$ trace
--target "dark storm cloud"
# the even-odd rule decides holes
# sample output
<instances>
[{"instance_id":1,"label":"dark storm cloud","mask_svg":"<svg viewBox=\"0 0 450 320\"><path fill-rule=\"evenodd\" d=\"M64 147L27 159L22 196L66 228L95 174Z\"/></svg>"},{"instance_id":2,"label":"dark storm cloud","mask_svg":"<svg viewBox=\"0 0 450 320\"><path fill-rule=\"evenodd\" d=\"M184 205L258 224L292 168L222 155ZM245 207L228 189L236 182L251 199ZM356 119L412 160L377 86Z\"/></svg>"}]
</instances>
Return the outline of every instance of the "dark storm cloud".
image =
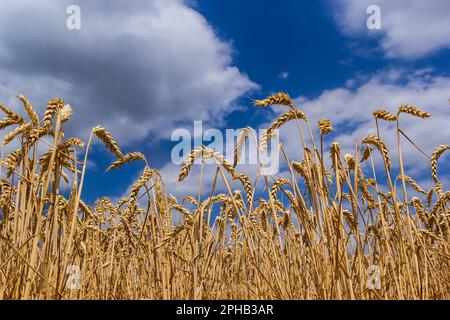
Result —
<instances>
[{"instance_id":1,"label":"dark storm cloud","mask_svg":"<svg viewBox=\"0 0 450 320\"><path fill-rule=\"evenodd\" d=\"M170 137L170 130L181 121L203 120L218 121L233 108L233 102L244 93L257 86L232 65L230 46L217 38L205 18L179 0L123 1L22 1L0 3L0 102L13 104L12 99L17 92L22 92L38 107L42 109L46 101L55 96L60 96L73 106L75 113L71 126L73 131L86 133L95 124L105 125L120 139L128 141L145 137L151 129L153 136L165 138ZM81 7L81 30L70 30L66 28L67 8L72 3Z\"/></svg>"}]
</instances>

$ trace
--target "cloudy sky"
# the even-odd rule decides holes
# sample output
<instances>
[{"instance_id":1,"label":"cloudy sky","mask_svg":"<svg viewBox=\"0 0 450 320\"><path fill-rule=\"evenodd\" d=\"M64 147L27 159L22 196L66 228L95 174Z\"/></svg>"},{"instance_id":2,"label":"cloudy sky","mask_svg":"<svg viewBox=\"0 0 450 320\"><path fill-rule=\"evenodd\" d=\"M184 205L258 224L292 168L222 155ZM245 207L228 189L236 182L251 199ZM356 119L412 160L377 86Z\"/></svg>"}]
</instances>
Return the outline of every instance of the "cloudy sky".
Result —
<instances>
[{"instance_id":1,"label":"cloudy sky","mask_svg":"<svg viewBox=\"0 0 450 320\"><path fill-rule=\"evenodd\" d=\"M61 97L74 108L75 113L68 129L70 135L87 136L94 125L102 124L114 135L126 152L138 150L146 154L152 166L161 169L173 190L190 190L191 181L180 187L172 183L180 169L170 159L172 131L177 128L193 129L193 120L203 120L205 128L239 128L250 125L258 129L283 110L278 107L268 110L255 110L251 105L251 98L259 98L277 91L287 91L312 119L329 118L341 130L329 138L342 144L344 150L352 150L355 141L374 131L371 113L376 107L394 110L401 104L414 104L433 114L433 118L425 121L405 118L402 123L405 132L429 154L437 145L450 143L450 71L450 2L446 0L380 0L376 3L381 9L381 30L369 30L366 25L368 7L374 1L356 0L281 1L257 0L133 0L129 1L19 0L0 3L0 102L13 108L20 108L14 96L21 91L41 113L47 101L54 97ZM104 170L114 158L96 144L93 151L85 188L86 198L91 201L100 195L119 197L139 174L140 165L136 164L105 175ZM426 181L427 161L412 148L405 146L405 154L410 164L408 173ZM287 126L281 133L281 138L292 156L298 158L298 139L293 126ZM77 5L81 10L81 30L70 30L66 27L67 7ZM382 137L393 146L396 138L394 128L385 125ZM442 174L444 182L450 171L449 157L442 158Z\"/></svg>"}]
</instances>

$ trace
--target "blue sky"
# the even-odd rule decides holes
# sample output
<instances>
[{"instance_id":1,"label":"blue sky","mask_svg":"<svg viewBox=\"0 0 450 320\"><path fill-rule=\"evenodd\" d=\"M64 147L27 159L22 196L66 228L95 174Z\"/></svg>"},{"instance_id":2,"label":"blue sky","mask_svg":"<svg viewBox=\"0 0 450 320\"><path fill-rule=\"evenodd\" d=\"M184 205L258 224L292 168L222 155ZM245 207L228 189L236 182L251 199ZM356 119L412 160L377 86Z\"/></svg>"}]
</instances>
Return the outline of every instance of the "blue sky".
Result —
<instances>
[{"instance_id":1,"label":"blue sky","mask_svg":"<svg viewBox=\"0 0 450 320\"><path fill-rule=\"evenodd\" d=\"M70 133L86 136L93 125L102 123L112 132L126 152L138 150L146 154L152 166L162 170L173 190L186 191L191 182L180 188L172 182L179 169L170 162L170 134L177 126L191 129L194 120L204 120L207 127L238 128L249 125L259 127L271 121L282 109L275 107L270 110L257 110L251 106L251 98L260 98L277 91L287 91L312 119L330 118L340 131L329 138L341 142L344 151L352 151L353 140L362 138L373 130L370 115L374 109L381 107L394 111L401 103L415 104L437 116L426 124L412 119L404 119L405 130L429 153L439 144L449 144L450 130L447 125L450 114L450 33L449 29L450 3L444 0L378 1L381 12L382 30L368 30L366 26L367 8L371 1L342 0L338 1L198 0L111 1L107 7L96 1L32 1L20 0L16 4L0 4L0 69L4 75L0 81L0 102L18 108L13 95L22 91L39 109L53 96L60 96L73 106L76 116L68 129ZM105 174L104 169L115 159L96 143L91 154L83 198L90 202L100 195L120 197L139 174L142 164L132 164L114 172ZM410 174L427 184L427 162L406 146L405 155L411 162ZM67 15L64 9L74 2L81 8L82 29L70 32L63 26ZM293 126L286 126L281 136L290 154L297 157L298 139ZM444 157L441 164L443 181L448 183L449 159ZM386 127L384 139L391 145L395 139L393 128ZM20 24L12 19L19 11L26 22Z\"/></svg>"}]
</instances>

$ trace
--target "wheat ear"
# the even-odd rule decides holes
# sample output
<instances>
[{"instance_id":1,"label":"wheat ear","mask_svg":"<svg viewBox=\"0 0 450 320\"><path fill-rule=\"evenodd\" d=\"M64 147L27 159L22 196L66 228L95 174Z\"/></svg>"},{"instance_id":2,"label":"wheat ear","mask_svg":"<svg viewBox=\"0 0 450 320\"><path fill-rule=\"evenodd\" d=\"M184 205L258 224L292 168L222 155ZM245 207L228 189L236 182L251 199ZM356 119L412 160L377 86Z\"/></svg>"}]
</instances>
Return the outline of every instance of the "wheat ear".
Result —
<instances>
[{"instance_id":1,"label":"wheat ear","mask_svg":"<svg viewBox=\"0 0 450 320\"><path fill-rule=\"evenodd\" d=\"M136 201L139 190L152 178L157 174L156 170L152 169L145 169L139 179L135 182L131 188L129 199L129 203L133 203Z\"/></svg>"},{"instance_id":2,"label":"wheat ear","mask_svg":"<svg viewBox=\"0 0 450 320\"><path fill-rule=\"evenodd\" d=\"M10 142L17 136L20 134L23 134L30 130L32 126L32 122L30 120L30 122L23 124L17 127L4 137L3 142L4 147L6 145Z\"/></svg>"},{"instance_id":3,"label":"wheat ear","mask_svg":"<svg viewBox=\"0 0 450 320\"><path fill-rule=\"evenodd\" d=\"M16 119L13 119L9 117L5 118L0 121L0 130L2 130L10 126L18 123Z\"/></svg>"},{"instance_id":4,"label":"wheat ear","mask_svg":"<svg viewBox=\"0 0 450 320\"><path fill-rule=\"evenodd\" d=\"M269 140L272 136L273 135L273 131L277 129L282 127L283 125L292 120L299 119L307 120L307 116L301 111L297 109L291 109L291 110L283 114L274 121L271 124L265 133L261 142L261 149L265 149Z\"/></svg>"},{"instance_id":5,"label":"wheat ear","mask_svg":"<svg viewBox=\"0 0 450 320\"><path fill-rule=\"evenodd\" d=\"M437 168L437 164L439 159L442 155L445 152L449 150L450 150L450 146L448 145L441 145L435 149L432 154L430 163L431 165L431 174L435 183L439 183Z\"/></svg>"},{"instance_id":6,"label":"wheat ear","mask_svg":"<svg viewBox=\"0 0 450 320\"><path fill-rule=\"evenodd\" d=\"M39 126L39 118L36 112L29 102L22 94L18 94L17 97L22 103L27 113L32 121L34 126Z\"/></svg>"},{"instance_id":7,"label":"wheat ear","mask_svg":"<svg viewBox=\"0 0 450 320\"><path fill-rule=\"evenodd\" d=\"M391 166L390 158L388 149L385 144L379 137L372 135L367 135L362 141L363 144L369 144L374 146L378 149L382 156L385 161L387 169L390 170Z\"/></svg>"},{"instance_id":8,"label":"wheat ear","mask_svg":"<svg viewBox=\"0 0 450 320\"><path fill-rule=\"evenodd\" d=\"M67 104L63 106L61 110L61 122L64 123L68 121L72 115L73 114L73 110L71 106Z\"/></svg>"},{"instance_id":9,"label":"wheat ear","mask_svg":"<svg viewBox=\"0 0 450 320\"><path fill-rule=\"evenodd\" d=\"M287 93L280 92L273 95L269 96L262 100L254 100L253 103L256 106L264 107L272 105L283 105L292 106L293 103L290 97Z\"/></svg>"},{"instance_id":10,"label":"wheat ear","mask_svg":"<svg viewBox=\"0 0 450 320\"><path fill-rule=\"evenodd\" d=\"M253 196L253 189L249 179L248 176L242 173L238 173L234 175L234 179L237 180L239 180L243 186L245 190L247 199L247 201L249 204Z\"/></svg>"},{"instance_id":11,"label":"wheat ear","mask_svg":"<svg viewBox=\"0 0 450 320\"><path fill-rule=\"evenodd\" d=\"M53 117L55 116L60 109L64 107L64 103L61 99L57 98L54 98L48 102L43 118L43 125L44 129L48 132L51 130Z\"/></svg>"},{"instance_id":12,"label":"wheat ear","mask_svg":"<svg viewBox=\"0 0 450 320\"><path fill-rule=\"evenodd\" d=\"M334 130L330 120L326 119L322 119L318 120L318 126L319 130L322 135L326 135L333 131Z\"/></svg>"},{"instance_id":13,"label":"wheat ear","mask_svg":"<svg viewBox=\"0 0 450 320\"><path fill-rule=\"evenodd\" d=\"M387 121L395 121L397 120L397 116L383 109L378 109L373 112L373 116L377 119L381 119Z\"/></svg>"},{"instance_id":14,"label":"wheat ear","mask_svg":"<svg viewBox=\"0 0 450 320\"><path fill-rule=\"evenodd\" d=\"M145 156L142 153L138 152L133 152L126 154L122 157L119 158L109 166L106 172L116 169L124 165L125 164L138 160L145 160Z\"/></svg>"},{"instance_id":15,"label":"wheat ear","mask_svg":"<svg viewBox=\"0 0 450 320\"><path fill-rule=\"evenodd\" d=\"M333 142L330 147L330 156L332 168L335 174L336 180L337 178L341 182L343 181L344 177L342 170L343 167L340 152L340 147L338 143L337 142Z\"/></svg>"},{"instance_id":16,"label":"wheat ear","mask_svg":"<svg viewBox=\"0 0 450 320\"><path fill-rule=\"evenodd\" d=\"M249 135L252 131L252 127L244 127L239 133L234 151L233 165L234 169L237 166L240 156L245 145L245 143Z\"/></svg>"},{"instance_id":17,"label":"wheat ear","mask_svg":"<svg viewBox=\"0 0 450 320\"><path fill-rule=\"evenodd\" d=\"M426 192L414 179L410 177L405 175L404 177L406 182L414 189L418 192L424 194L426 194ZM397 179L401 179L401 175L400 174L397 178Z\"/></svg>"},{"instance_id":18,"label":"wheat ear","mask_svg":"<svg viewBox=\"0 0 450 320\"><path fill-rule=\"evenodd\" d=\"M179 174L178 179L179 182L183 181L189 174L192 167L196 159L197 159L201 156L204 157L204 156L207 152L206 148L204 146L200 146L191 151L189 155L185 160Z\"/></svg>"},{"instance_id":19,"label":"wheat ear","mask_svg":"<svg viewBox=\"0 0 450 320\"><path fill-rule=\"evenodd\" d=\"M104 127L100 126L96 126L95 128L94 126L93 132L97 137L98 139L102 141L107 149L114 154L119 158L123 157L123 155L119 147L117 142L112 136Z\"/></svg>"},{"instance_id":20,"label":"wheat ear","mask_svg":"<svg viewBox=\"0 0 450 320\"><path fill-rule=\"evenodd\" d=\"M410 105L401 105L398 110L398 115L402 114L400 113L405 113L416 117L423 118L430 118L431 116L431 114L427 112L425 112L414 106Z\"/></svg>"},{"instance_id":21,"label":"wheat ear","mask_svg":"<svg viewBox=\"0 0 450 320\"><path fill-rule=\"evenodd\" d=\"M21 116L12 111L12 110L1 104L0 105L0 110L4 112L8 117L14 120L16 121L14 122L21 124L25 122L24 118Z\"/></svg>"}]
</instances>

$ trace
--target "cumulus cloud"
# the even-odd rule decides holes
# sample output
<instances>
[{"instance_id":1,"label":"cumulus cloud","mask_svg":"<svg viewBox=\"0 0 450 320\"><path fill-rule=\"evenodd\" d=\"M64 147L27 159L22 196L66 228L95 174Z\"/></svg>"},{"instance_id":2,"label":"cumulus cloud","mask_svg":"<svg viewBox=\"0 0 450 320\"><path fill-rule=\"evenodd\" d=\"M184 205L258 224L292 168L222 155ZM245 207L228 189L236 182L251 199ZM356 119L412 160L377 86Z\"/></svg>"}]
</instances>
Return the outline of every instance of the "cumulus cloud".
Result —
<instances>
[{"instance_id":1,"label":"cumulus cloud","mask_svg":"<svg viewBox=\"0 0 450 320\"><path fill-rule=\"evenodd\" d=\"M353 36L379 36L381 46L388 57L415 59L419 58L443 48L450 48L450 29L448 25L450 13L450 2L446 0L399 0L395 1L381 0L375 2L371 0L343 0L338 2L333 2L336 14L336 21L345 34ZM368 30L366 23L368 16L366 12L368 6L375 4L381 8L381 30Z\"/></svg>"},{"instance_id":2,"label":"cumulus cloud","mask_svg":"<svg viewBox=\"0 0 450 320\"><path fill-rule=\"evenodd\" d=\"M146 137L169 138L171 130L180 123L201 120L220 123L225 115L236 107L236 99L257 86L231 62L233 51L230 45L217 37L205 18L181 0L137 0L126 3L116 0L106 2L81 0L75 2L81 9L81 30L70 30L66 28L67 8L74 1L21 0L0 3L0 102L15 107L19 107L13 96L21 91L41 112L47 101L56 96L61 97L73 106L75 112L69 128L72 132L87 134L92 126L99 124L105 125L120 142L128 142Z\"/></svg>"}]
</instances>

